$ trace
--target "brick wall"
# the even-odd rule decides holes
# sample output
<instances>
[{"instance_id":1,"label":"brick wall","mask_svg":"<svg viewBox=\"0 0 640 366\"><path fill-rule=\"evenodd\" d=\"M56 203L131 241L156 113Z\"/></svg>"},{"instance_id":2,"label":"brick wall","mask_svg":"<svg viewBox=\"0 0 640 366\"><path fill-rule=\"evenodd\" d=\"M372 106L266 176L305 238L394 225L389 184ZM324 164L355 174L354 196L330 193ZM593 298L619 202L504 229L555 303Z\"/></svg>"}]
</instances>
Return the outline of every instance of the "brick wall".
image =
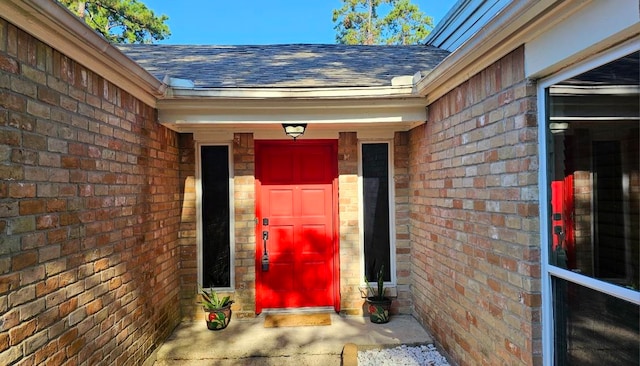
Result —
<instances>
[{"instance_id":1,"label":"brick wall","mask_svg":"<svg viewBox=\"0 0 640 366\"><path fill-rule=\"evenodd\" d=\"M357 134L353 132L342 132L339 134L338 147L338 194L340 257L340 279L341 311L347 314L356 315L362 314L364 302L360 294L359 288L361 280L360 263L360 255L358 211L358 147Z\"/></svg>"},{"instance_id":2,"label":"brick wall","mask_svg":"<svg viewBox=\"0 0 640 366\"><path fill-rule=\"evenodd\" d=\"M411 291L411 247L410 234L409 179L409 132L396 132L394 137L393 146L394 170L395 216L395 237L397 289L397 297L393 304L393 311L403 314L411 314L413 310Z\"/></svg>"},{"instance_id":3,"label":"brick wall","mask_svg":"<svg viewBox=\"0 0 640 366\"><path fill-rule=\"evenodd\" d=\"M365 314L364 301L359 287L363 279L361 271L361 249L359 233L358 153L359 155L357 133L351 132L342 132L339 136L338 156L339 182L340 252L340 274L341 312L355 316ZM411 286L410 269L411 265L409 231L409 162L409 134L405 132L395 132L393 146L393 176L395 199L395 244L397 287L392 293L395 297L391 309L392 313L411 314L413 307L410 286Z\"/></svg>"},{"instance_id":4,"label":"brick wall","mask_svg":"<svg viewBox=\"0 0 640 366\"><path fill-rule=\"evenodd\" d=\"M255 317L255 183L254 174L255 166L254 142L252 133L236 133L234 137L230 152L233 156L234 222L234 233L235 239L233 243L235 256L233 265L235 285L234 291L229 292L219 291L222 296L230 295L234 301L232 308L234 318ZM181 170L186 188L181 231L180 235L181 271L181 304L183 319L188 320L199 320L204 319L205 314L199 302L197 268L197 256L195 174L196 170L195 161L196 152L192 134L181 135Z\"/></svg>"},{"instance_id":5,"label":"brick wall","mask_svg":"<svg viewBox=\"0 0 640 366\"><path fill-rule=\"evenodd\" d=\"M156 111L119 88L0 18L0 364L82 364L127 365L140 364L171 331L180 319L178 270L179 266L178 237L183 182L178 173L178 135L156 124Z\"/></svg>"},{"instance_id":6,"label":"brick wall","mask_svg":"<svg viewBox=\"0 0 640 366\"><path fill-rule=\"evenodd\" d=\"M239 318L255 316L255 244L255 158L253 134L239 133L234 135L232 147L234 175L235 260L234 264L235 288L233 293L220 293L233 296L235 303L232 307L234 316ZM339 134L338 147L339 191L340 273L341 311L347 314L362 315L364 301L358 288L361 282L358 210L358 142L356 132L344 132ZM192 135L181 135L181 181L185 181L185 187L180 234L181 272L181 302L183 317L189 320L201 319L204 315L198 303L197 290L196 240L195 225L196 219L195 206L195 151ZM408 133L397 133L394 142L394 157L396 204L396 253L398 264L398 295L392 309L394 313L411 313L412 307L410 292L410 272L408 182Z\"/></svg>"},{"instance_id":7,"label":"brick wall","mask_svg":"<svg viewBox=\"0 0 640 366\"><path fill-rule=\"evenodd\" d=\"M592 142L589 136L588 130L581 129L577 129L571 137L567 137L567 146L565 153L565 146L558 146L553 150L560 152L555 155L565 154L571 156L571 160L574 182L574 217L575 228L574 235L576 255L576 268L580 269L583 274L589 276L593 276L593 264L594 262L592 244L592 207L593 187L591 173L591 158L592 154L591 149ZM563 160L559 160L554 166L564 167L565 163L563 155Z\"/></svg>"},{"instance_id":8,"label":"brick wall","mask_svg":"<svg viewBox=\"0 0 640 366\"><path fill-rule=\"evenodd\" d=\"M236 290L234 298L236 302L232 308L236 317L255 317L255 299L256 293L255 284L256 280L255 263L256 243L255 232L256 228L255 199L255 154L253 134L234 134L233 152L234 156L234 186L235 224L235 269Z\"/></svg>"},{"instance_id":9,"label":"brick wall","mask_svg":"<svg viewBox=\"0 0 640 366\"><path fill-rule=\"evenodd\" d=\"M540 256L538 225L536 102L535 87L524 76L524 49L519 48L430 105L427 124L410 131L410 201L412 256L412 285L416 315L460 365L532 365L541 363L540 288Z\"/></svg>"},{"instance_id":10,"label":"brick wall","mask_svg":"<svg viewBox=\"0 0 640 366\"><path fill-rule=\"evenodd\" d=\"M196 166L195 144L192 134L179 134L180 174L180 181L183 186L183 195L181 215L181 220L179 232L179 254L180 268L179 272L180 284L180 304L182 317L189 320L195 320L199 307L196 300L198 290L197 283L197 258L196 235L196 182L195 178Z\"/></svg>"}]
</instances>

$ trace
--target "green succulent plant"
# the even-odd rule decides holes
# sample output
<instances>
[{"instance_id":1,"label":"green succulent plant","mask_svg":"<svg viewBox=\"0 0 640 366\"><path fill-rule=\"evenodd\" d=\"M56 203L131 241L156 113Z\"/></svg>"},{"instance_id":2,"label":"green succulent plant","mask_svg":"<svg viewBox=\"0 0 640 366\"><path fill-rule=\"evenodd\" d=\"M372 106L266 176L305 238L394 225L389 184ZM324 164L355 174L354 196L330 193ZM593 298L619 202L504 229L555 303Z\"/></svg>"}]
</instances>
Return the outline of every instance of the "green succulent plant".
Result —
<instances>
[{"instance_id":1,"label":"green succulent plant","mask_svg":"<svg viewBox=\"0 0 640 366\"><path fill-rule=\"evenodd\" d=\"M233 300L230 299L230 296L225 296L223 297L218 295L217 292L212 289L208 291L200 287L200 292L202 300L201 304L202 303L205 309L209 310L213 310L220 309L229 305L233 303Z\"/></svg>"},{"instance_id":2,"label":"green succulent plant","mask_svg":"<svg viewBox=\"0 0 640 366\"><path fill-rule=\"evenodd\" d=\"M373 295L371 296L375 299L379 299L380 300L384 299L384 291L385 293L384 284L384 265L382 265L378 273L377 278L377 290L376 292L369 282L367 278L364 279L369 293Z\"/></svg>"}]
</instances>

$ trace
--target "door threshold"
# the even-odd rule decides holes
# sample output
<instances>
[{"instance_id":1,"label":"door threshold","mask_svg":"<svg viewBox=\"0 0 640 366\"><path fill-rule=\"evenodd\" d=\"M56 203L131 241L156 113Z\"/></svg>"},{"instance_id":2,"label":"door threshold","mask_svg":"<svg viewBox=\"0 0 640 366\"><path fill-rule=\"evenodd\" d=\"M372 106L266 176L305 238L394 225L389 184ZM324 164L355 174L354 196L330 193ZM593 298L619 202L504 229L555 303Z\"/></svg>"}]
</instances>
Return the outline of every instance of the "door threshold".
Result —
<instances>
[{"instance_id":1,"label":"door threshold","mask_svg":"<svg viewBox=\"0 0 640 366\"><path fill-rule=\"evenodd\" d=\"M335 309L329 305L325 307L312 307L290 308L267 308L263 309L262 314L300 314L323 313L335 313Z\"/></svg>"}]
</instances>

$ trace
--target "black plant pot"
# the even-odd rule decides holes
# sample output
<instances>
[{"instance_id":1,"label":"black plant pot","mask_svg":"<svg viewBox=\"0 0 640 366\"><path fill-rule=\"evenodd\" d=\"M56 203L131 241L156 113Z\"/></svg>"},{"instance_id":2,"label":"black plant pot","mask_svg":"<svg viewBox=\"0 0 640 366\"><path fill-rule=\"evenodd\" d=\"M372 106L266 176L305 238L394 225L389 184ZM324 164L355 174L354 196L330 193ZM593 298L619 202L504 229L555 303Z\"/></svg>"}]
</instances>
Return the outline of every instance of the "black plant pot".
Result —
<instances>
[{"instance_id":1,"label":"black plant pot","mask_svg":"<svg viewBox=\"0 0 640 366\"><path fill-rule=\"evenodd\" d=\"M223 308L211 310L205 308L206 316L206 322L208 330L221 330L226 328L229 323L231 319L232 312L231 307L231 303Z\"/></svg>"},{"instance_id":2,"label":"black plant pot","mask_svg":"<svg viewBox=\"0 0 640 366\"><path fill-rule=\"evenodd\" d=\"M392 300L389 298L385 297L381 299L376 297L368 297L367 300L369 317L371 322L381 324L389 322L390 316L390 311Z\"/></svg>"}]
</instances>

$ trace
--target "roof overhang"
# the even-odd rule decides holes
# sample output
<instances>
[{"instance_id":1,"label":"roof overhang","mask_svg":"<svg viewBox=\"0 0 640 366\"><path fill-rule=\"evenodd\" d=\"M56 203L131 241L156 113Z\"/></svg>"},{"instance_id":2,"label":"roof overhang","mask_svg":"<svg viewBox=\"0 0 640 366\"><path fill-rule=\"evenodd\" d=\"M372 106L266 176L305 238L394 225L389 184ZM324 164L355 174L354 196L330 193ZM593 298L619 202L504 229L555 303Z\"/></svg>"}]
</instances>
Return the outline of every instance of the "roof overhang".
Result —
<instances>
[{"instance_id":1,"label":"roof overhang","mask_svg":"<svg viewBox=\"0 0 640 366\"><path fill-rule=\"evenodd\" d=\"M416 86L418 93L427 98L427 104L430 104L470 78L488 67L515 49L535 38L555 24L565 19L593 0L575 1L547 0L538 1L517 1L511 2L482 28L446 58L433 70L418 82Z\"/></svg>"},{"instance_id":2,"label":"roof overhang","mask_svg":"<svg viewBox=\"0 0 640 366\"><path fill-rule=\"evenodd\" d=\"M413 76L397 85L383 87L311 88L265 88L249 89L235 88L205 89L168 87L101 37L70 12L50 0L0 0L0 13L2 17L90 69L149 105L159 110L159 123L179 132L189 132L215 127L230 131L246 131L287 122L305 122L328 128L339 125L341 130L364 129L373 127L391 130L408 130L426 121L426 106L502 57L577 11L592 0L574 2L557 0L519 1L510 3L477 33L450 55L438 66L423 78Z\"/></svg>"},{"instance_id":3,"label":"roof overhang","mask_svg":"<svg viewBox=\"0 0 640 366\"><path fill-rule=\"evenodd\" d=\"M51 0L1 0L0 5L0 16L45 43L111 82L152 107L156 107L156 100L164 94L165 85L122 53L66 9Z\"/></svg>"},{"instance_id":4,"label":"roof overhang","mask_svg":"<svg viewBox=\"0 0 640 366\"><path fill-rule=\"evenodd\" d=\"M226 133L256 131L264 136L274 133L281 133L281 124L288 122L303 122L310 123L307 136L317 136L335 135L339 131L360 131L361 135L392 136L392 131L406 131L426 121L425 99L416 93L415 84L420 78L420 74L394 78L389 86L370 87L300 88L234 88L202 89L180 86L181 80L174 80L179 86L174 85L170 80L160 81L108 42L65 8L49 0L0 0L0 16L70 58L149 105L158 109L160 123L178 132L191 132L214 131Z\"/></svg>"},{"instance_id":5,"label":"roof overhang","mask_svg":"<svg viewBox=\"0 0 640 366\"><path fill-rule=\"evenodd\" d=\"M406 131L426 121L426 108L425 99L412 92L414 88L410 85L391 87L272 89L180 89L172 88L167 92L168 97L158 101L159 122L169 128L178 132L191 132L196 133L212 129L223 134L238 132L262 132L262 136L271 136L271 132L277 131L278 137L285 136L281 131L281 123L309 123L309 132L317 137L334 136L339 131L360 131L365 134L375 131L379 135L387 136L394 131Z\"/></svg>"}]
</instances>

